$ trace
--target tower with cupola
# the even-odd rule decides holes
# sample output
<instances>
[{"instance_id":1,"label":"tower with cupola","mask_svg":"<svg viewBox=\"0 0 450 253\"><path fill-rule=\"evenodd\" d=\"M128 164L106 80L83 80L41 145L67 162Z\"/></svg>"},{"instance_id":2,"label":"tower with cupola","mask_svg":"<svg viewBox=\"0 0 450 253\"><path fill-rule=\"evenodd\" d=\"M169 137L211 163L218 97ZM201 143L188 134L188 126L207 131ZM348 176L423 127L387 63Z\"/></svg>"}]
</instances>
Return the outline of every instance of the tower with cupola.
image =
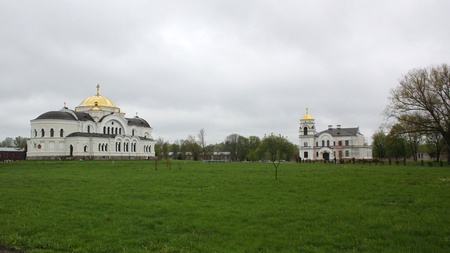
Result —
<instances>
[{"instance_id":1,"label":"tower with cupola","mask_svg":"<svg viewBox=\"0 0 450 253\"><path fill-rule=\"evenodd\" d=\"M299 157L303 160L314 160L314 137L316 133L316 131L314 119L309 113L307 108L306 107L306 112L302 117L300 120L299 131Z\"/></svg>"}]
</instances>

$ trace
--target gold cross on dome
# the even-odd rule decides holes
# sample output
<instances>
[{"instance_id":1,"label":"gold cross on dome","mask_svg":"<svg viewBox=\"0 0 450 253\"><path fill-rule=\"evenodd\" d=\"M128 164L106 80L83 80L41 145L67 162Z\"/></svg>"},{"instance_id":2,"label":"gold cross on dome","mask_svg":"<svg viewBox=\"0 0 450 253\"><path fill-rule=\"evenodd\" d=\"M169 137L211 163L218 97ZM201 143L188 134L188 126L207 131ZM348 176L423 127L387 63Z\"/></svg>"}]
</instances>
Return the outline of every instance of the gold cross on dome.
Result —
<instances>
[{"instance_id":1,"label":"gold cross on dome","mask_svg":"<svg viewBox=\"0 0 450 253\"><path fill-rule=\"evenodd\" d=\"M98 83L96 87L97 89L97 96L99 96L100 85Z\"/></svg>"}]
</instances>

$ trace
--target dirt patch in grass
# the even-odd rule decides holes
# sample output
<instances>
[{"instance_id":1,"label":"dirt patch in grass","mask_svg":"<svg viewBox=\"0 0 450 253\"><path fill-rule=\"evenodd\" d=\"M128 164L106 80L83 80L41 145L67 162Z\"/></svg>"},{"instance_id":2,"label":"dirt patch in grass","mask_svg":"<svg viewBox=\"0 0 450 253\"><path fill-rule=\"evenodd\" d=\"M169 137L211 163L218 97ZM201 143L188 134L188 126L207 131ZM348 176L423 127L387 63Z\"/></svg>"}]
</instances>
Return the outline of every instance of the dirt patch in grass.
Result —
<instances>
[{"instance_id":1,"label":"dirt patch in grass","mask_svg":"<svg viewBox=\"0 0 450 253\"><path fill-rule=\"evenodd\" d=\"M25 253L25 251L16 249L5 245L0 245L0 253Z\"/></svg>"}]
</instances>

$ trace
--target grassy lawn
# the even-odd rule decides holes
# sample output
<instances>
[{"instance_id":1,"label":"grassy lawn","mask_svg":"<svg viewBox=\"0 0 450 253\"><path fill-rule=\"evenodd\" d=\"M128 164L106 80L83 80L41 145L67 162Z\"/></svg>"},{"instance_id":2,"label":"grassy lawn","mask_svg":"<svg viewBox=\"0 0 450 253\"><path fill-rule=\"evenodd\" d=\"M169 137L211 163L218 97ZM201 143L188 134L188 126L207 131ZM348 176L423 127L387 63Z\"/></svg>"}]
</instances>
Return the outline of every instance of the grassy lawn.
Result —
<instances>
[{"instance_id":1,"label":"grassy lawn","mask_svg":"<svg viewBox=\"0 0 450 253\"><path fill-rule=\"evenodd\" d=\"M30 252L450 252L450 168L388 165L334 164L280 164L277 182L272 163L210 163L173 161L170 171L164 162L160 162L156 171L152 161L94 161L35 162L0 163L0 245Z\"/></svg>"}]
</instances>

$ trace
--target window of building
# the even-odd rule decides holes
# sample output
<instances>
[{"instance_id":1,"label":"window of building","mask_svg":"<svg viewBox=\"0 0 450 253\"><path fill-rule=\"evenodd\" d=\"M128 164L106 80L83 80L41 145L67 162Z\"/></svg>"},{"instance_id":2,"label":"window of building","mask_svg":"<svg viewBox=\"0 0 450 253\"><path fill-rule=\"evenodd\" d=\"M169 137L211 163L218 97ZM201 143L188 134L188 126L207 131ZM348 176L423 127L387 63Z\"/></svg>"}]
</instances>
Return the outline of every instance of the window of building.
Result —
<instances>
[{"instance_id":1,"label":"window of building","mask_svg":"<svg viewBox=\"0 0 450 253\"><path fill-rule=\"evenodd\" d=\"M87 152L87 146L85 144L84 148L84 152Z\"/></svg>"},{"instance_id":2,"label":"window of building","mask_svg":"<svg viewBox=\"0 0 450 253\"><path fill-rule=\"evenodd\" d=\"M318 142L316 142L316 146L319 146Z\"/></svg>"},{"instance_id":3,"label":"window of building","mask_svg":"<svg viewBox=\"0 0 450 253\"><path fill-rule=\"evenodd\" d=\"M44 137L45 135L45 130L43 129L41 129L41 137Z\"/></svg>"},{"instance_id":4,"label":"window of building","mask_svg":"<svg viewBox=\"0 0 450 253\"><path fill-rule=\"evenodd\" d=\"M87 132L90 133L90 125L88 125L87 128Z\"/></svg>"},{"instance_id":5,"label":"window of building","mask_svg":"<svg viewBox=\"0 0 450 253\"><path fill-rule=\"evenodd\" d=\"M345 150L345 157L350 157L350 151L349 150Z\"/></svg>"},{"instance_id":6,"label":"window of building","mask_svg":"<svg viewBox=\"0 0 450 253\"><path fill-rule=\"evenodd\" d=\"M308 142L304 142L304 147L308 147Z\"/></svg>"},{"instance_id":7,"label":"window of building","mask_svg":"<svg viewBox=\"0 0 450 253\"><path fill-rule=\"evenodd\" d=\"M303 134L306 135L308 134L308 130L306 126L305 126L303 130Z\"/></svg>"},{"instance_id":8,"label":"window of building","mask_svg":"<svg viewBox=\"0 0 450 253\"><path fill-rule=\"evenodd\" d=\"M60 129L60 137L64 137L64 130L62 129Z\"/></svg>"},{"instance_id":9,"label":"window of building","mask_svg":"<svg viewBox=\"0 0 450 253\"><path fill-rule=\"evenodd\" d=\"M308 152L304 152L304 157L305 159L308 158Z\"/></svg>"},{"instance_id":10,"label":"window of building","mask_svg":"<svg viewBox=\"0 0 450 253\"><path fill-rule=\"evenodd\" d=\"M325 146L325 142L326 141L322 140L322 146Z\"/></svg>"},{"instance_id":11,"label":"window of building","mask_svg":"<svg viewBox=\"0 0 450 253\"><path fill-rule=\"evenodd\" d=\"M349 140L345 140L345 146L350 146L350 141Z\"/></svg>"},{"instance_id":12,"label":"window of building","mask_svg":"<svg viewBox=\"0 0 450 253\"><path fill-rule=\"evenodd\" d=\"M343 154L342 155L342 151L341 149L338 153L339 157L341 158Z\"/></svg>"},{"instance_id":13,"label":"window of building","mask_svg":"<svg viewBox=\"0 0 450 253\"><path fill-rule=\"evenodd\" d=\"M338 141L338 146L342 146L342 141Z\"/></svg>"},{"instance_id":14,"label":"window of building","mask_svg":"<svg viewBox=\"0 0 450 253\"><path fill-rule=\"evenodd\" d=\"M54 130L52 127L50 130L50 137L54 137Z\"/></svg>"},{"instance_id":15,"label":"window of building","mask_svg":"<svg viewBox=\"0 0 450 253\"><path fill-rule=\"evenodd\" d=\"M331 141L327 140L327 147L330 147L330 142Z\"/></svg>"}]
</instances>

